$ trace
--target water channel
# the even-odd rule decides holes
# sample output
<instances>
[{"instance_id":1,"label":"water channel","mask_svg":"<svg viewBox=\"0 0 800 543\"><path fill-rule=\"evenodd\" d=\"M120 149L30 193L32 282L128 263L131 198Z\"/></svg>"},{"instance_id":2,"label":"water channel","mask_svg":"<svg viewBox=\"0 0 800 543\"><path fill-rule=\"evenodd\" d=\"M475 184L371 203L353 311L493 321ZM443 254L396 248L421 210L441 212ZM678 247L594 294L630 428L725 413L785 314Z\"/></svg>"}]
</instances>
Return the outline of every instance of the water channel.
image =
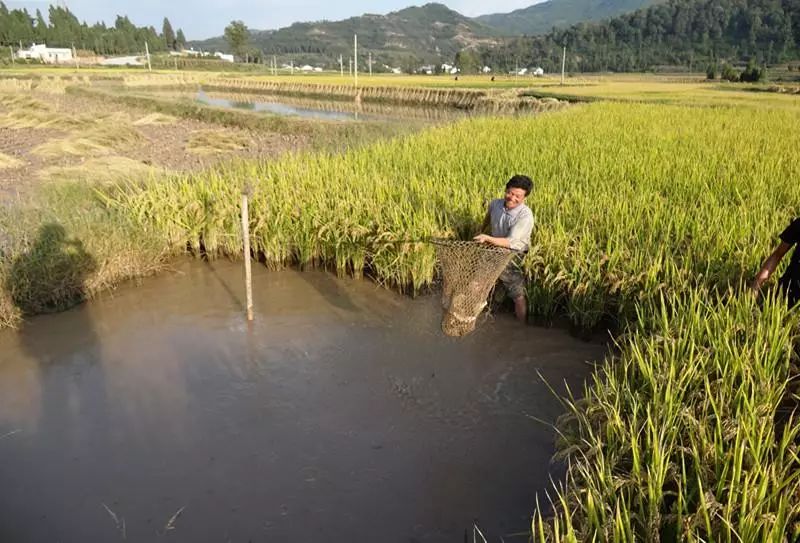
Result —
<instances>
[{"instance_id":1,"label":"water channel","mask_svg":"<svg viewBox=\"0 0 800 543\"><path fill-rule=\"evenodd\" d=\"M193 94L184 94L180 96L190 98L202 104L229 109L238 109L256 112L263 112L283 116L296 116L309 119L336 121L393 121L410 119L425 121L450 121L476 115L478 113L447 107L417 107L375 103L367 103L357 104L350 100L322 100L292 96L286 96L210 91L200 90Z\"/></svg>"},{"instance_id":2,"label":"water channel","mask_svg":"<svg viewBox=\"0 0 800 543\"><path fill-rule=\"evenodd\" d=\"M535 501L561 471L549 462L554 450L554 431L533 418L552 421L564 411L540 377L562 392L566 381L575 392L605 351L604 345L581 341L562 331L519 325L506 313L488 318L474 334L460 339L446 338L439 329L440 309L435 296L405 297L366 281L339 279L325 272L254 269L256 320L248 326L242 315L241 264L178 262L174 271L117 290L67 312L31 318L21 330L0 333L0 542L176 541L195 542L327 541L460 542L475 518L490 540L523 541Z\"/></svg>"}]
</instances>

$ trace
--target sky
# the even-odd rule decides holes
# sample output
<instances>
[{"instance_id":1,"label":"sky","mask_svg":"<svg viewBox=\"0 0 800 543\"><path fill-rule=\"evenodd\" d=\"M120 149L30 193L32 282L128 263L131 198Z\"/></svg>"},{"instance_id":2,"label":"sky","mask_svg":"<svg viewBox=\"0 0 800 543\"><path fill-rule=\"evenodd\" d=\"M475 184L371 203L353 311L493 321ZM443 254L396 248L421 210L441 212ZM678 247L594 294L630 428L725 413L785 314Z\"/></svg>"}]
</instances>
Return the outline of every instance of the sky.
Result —
<instances>
[{"instance_id":1,"label":"sky","mask_svg":"<svg viewBox=\"0 0 800 543\"><path fill-rule=\"evenodd\" d=\"M189 41L222 35L224 27L232 20L242 20L251 29L276 29L299 21L338 20L367 13L383 14L413 5L421 5L433 0L377 0L371 1L341 0L335 3L328 0L217 0L213 1L191 0L102 0L58 0L59 4L67 6L80 20L91 24L101 20L112 25L117 15L127 15L136 26L153 26L160 32L164 16L168 17L174 29L182 28ZM533 4L540 0L495 0L489 3L482 0L443 0L445 5L467 16L474 16L487 13L506 12ZM3 1L9 9L26 8L33 13L38 7L46 17L48 5L57 1Z\"/></svg>"}]
</instances>

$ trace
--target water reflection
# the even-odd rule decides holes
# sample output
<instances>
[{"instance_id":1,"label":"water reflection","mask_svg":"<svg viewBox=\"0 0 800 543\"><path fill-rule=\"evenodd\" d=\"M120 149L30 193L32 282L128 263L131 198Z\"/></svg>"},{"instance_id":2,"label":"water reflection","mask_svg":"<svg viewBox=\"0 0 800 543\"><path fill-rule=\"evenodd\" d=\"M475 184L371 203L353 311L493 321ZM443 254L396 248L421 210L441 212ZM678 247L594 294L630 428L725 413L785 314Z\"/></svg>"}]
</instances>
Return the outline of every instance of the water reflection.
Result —
<instances>
[{"instance_id":1,"label":"water reflection","mask_svg":"<svg viewBox=\"0 0 800 543\"><path fill-rule=\"evenodd\" d=\"M414 107L371 103L358 100L324 101L305 98L256 94L207 91L201 90L191 97L199 102L217 107L244 109L257 112L261 111L279 115L326 120L349 121L397 120L414 119L428 121L444 121L455 120L475 115L468 111L450 108Z\"/></svg>"}]
</instances>

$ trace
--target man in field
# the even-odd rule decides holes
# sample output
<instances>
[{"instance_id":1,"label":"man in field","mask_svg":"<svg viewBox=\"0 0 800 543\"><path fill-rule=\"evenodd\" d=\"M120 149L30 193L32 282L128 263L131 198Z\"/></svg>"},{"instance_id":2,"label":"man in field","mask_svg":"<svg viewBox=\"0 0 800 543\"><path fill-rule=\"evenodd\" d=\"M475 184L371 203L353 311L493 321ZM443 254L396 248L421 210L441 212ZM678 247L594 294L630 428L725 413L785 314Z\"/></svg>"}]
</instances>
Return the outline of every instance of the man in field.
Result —
<instances>
[{"instance_id":1,"label":"man in field","mask_svg":"<svg viewBox=\"0 0 800 543\"><path fill-rule=\"evenodd\" d=\"M753 284L753 290L758 291L766 280L771 276L786 253L794 246L795 248L788 267L779 281L780 286L787 296L790 309L800 302L800 218L796 218L791 223L780 235L780 243L764 263Z\"/></svg>"},{"instance_id":2,"label":"man in field","mask_svg":"<svg viewBox=\"0 0 800 543\"><path fill-rule=\"evenodd\" d=\"M492 200L489 204L488 209L479 234L473 240L519 251L521 255L529 250L531 234L534 226L534 217L532 211L525 204L525 199L533 190L533 183L529 177L522 175L515 175L506 184L504 198ZM515 257L499 277L514 303L516 318L524 323L527 315L527 302L524 277L520 265L521 257ZM491 226L491 235L483 234Z\"/></svg>"}]
</instances>

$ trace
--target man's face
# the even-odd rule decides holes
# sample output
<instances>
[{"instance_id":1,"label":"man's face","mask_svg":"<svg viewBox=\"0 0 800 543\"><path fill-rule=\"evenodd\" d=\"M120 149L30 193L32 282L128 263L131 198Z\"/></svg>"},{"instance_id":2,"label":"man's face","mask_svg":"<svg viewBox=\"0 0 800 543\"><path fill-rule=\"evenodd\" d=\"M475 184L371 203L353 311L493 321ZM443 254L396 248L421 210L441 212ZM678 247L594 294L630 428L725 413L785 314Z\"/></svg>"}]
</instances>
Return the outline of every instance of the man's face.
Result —
<instances>
[{"instance_id":1,"label":"man's face","mask_svg":"<svg viewBox=\"0 0 800 543\"><path fill-rule=\"evenodd\" d=\"M513 209L524 202L526 195L524 190L520 188L510 188L506 190L504 199L506 209Z\"/></svg>"}]
</instances>

